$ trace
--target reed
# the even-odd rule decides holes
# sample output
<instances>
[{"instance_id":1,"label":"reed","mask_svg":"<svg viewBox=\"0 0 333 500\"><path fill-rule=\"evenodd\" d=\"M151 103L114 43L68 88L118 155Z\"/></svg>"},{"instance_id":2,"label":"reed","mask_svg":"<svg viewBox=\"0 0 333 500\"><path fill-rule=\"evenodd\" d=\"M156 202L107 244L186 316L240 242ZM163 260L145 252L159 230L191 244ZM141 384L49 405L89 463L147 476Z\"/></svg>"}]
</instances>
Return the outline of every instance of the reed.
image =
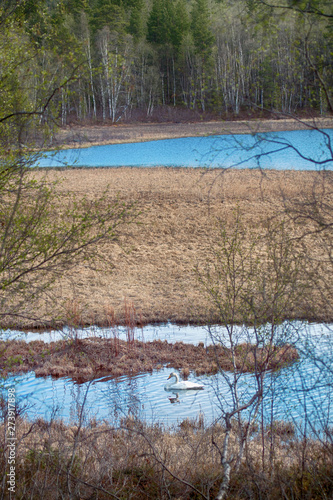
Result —
<instances>
[{"instance_id":1,"label":"reed","mask_svg":"<svg viewBox=\"0 0 333 500\"><path fill-rule=\"evenodd\" d=\"M135 339L135 329L137 324L136 317L136 310L134 305L132 301L128 301L125 297L124 302L124 318L126 331L126 335L127 341L129 346L133 347Z\"/></svg>"},{"instance_id":2,"label":"reed","mask_svg":"<svg viewBox=\"0 0 333 500\"><path fill-rule=\"evenodd\" d=\"M113 355L117 357L119 354L120 349L119 340L119 330L117 326L115 310L114 309L111 305L107 304L106 303L104 311L106 320L106 325L109 331L111 330L113 339L112 345L112 349Z\"/></svg>"}]
</instances>

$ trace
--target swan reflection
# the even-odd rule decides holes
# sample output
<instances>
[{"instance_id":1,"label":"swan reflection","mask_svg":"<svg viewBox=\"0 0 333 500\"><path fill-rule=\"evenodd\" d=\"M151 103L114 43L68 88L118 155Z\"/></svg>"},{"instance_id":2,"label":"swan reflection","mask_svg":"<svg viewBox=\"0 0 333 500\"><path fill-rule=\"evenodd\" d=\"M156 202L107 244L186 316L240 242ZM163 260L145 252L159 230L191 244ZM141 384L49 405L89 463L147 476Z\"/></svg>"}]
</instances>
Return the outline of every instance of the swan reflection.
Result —
<instances>
[{"instance_id":1,"label":"swan reflection","mask_svg":"<svg viewBox=\"0 0 333 500\"><path fill-rule=\"evenodd\" d=\"M179 397L179 393L175 393L175 397L168 396L170 397L168 398L171 404L180 403Z\"/></svg>"}]
</instances>

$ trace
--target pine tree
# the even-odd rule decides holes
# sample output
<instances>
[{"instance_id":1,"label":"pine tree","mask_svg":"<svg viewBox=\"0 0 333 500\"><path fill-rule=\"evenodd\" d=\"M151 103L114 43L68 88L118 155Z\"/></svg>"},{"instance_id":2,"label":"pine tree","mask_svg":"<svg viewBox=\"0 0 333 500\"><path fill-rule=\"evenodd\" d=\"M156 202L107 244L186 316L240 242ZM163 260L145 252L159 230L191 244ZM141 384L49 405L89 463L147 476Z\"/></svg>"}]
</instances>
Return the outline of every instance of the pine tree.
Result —
<instances>
[{"instance_id":1,"label":"pine tree","mask_svg":"<svg viewBox=\"0 0 333 500\"><path fill-rule=\"evenodd\" d=\"M95 33L100 30L107 26L113 31L121 32L125 30L126 26L126 14L125 9L121 1L113 0L95 0L91 6L90 22L93 32Z\"/></svg>"},{"instance_id":2,"label":"pine tree","mask_svg":"<svg viewBox=\"0 0 333 500\"><path fill-rule=\"evenodd\" d=\"M164 4L163 0L153 0L152 10L149 15L147 23L147 41L153 44L158 45L168 43L168 28L166 20L166 8Z\"/></svg>"}]
</instances>

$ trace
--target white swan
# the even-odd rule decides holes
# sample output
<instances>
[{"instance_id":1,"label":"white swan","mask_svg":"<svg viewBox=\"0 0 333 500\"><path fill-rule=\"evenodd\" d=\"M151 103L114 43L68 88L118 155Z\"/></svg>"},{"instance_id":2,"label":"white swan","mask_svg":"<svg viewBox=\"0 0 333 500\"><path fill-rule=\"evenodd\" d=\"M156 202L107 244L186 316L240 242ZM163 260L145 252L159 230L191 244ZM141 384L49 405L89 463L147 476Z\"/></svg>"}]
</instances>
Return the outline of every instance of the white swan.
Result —
<instances>
[{"instance_id":1,"label":"white swan","mask_svg":"<svg viewBox=\"0 0 333 500\"><path fill-rule=\"evenodd\" d=\"M167 380L174 378L176 379L176 382L172 382L165 384L164 389L167 390L197 390L204 389L204 386L196 383L195 382L185 381L179 381L179 377L176 373L172 372L169 376Z\"/></svg>"}]
</instances>

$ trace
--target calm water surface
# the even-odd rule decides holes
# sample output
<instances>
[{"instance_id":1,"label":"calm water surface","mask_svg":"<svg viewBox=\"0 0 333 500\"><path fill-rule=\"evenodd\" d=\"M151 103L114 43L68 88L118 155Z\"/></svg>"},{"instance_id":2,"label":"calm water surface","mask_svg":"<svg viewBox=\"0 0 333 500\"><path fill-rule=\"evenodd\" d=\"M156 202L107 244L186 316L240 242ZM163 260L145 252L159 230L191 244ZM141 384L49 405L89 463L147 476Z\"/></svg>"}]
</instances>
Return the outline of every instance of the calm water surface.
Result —
<instances>
[{"instance_id":1,"label":"calm water surface","mask_svg":"<svg viewBox=\"0 0 333 500\"><path fill-rule=\"evenodd\" d=\"M332 154L333 129L326 129L322 132L309 130L255 134L225 135L202 137L194 137L112 145L100 146L78 149L70 149L53 154L47 155L39 161L39 166L44 167L68 166L87 167L108 167L131 166L142 167L167 166L180 167L251 168L313 170L324 167L329 170L333 167Z\"/></svg>"},{"instance_id":2,"label":"calm water surface","mask_svg":"<svg viewBox=\"0 0 333 500\"><path fill-rule=\"evenodd\" d=\"M88 422L89 418L106 419L114 424L118 424L121 418L130 415L135 415L151 423L158 422L171 426L180 422L187 418L197 418L202 414L207 425L218 418L222 409L227 411L231 403L230 394L227 383L221 375L196 377L190 376L189 380L200 381L206 388L202 391L185 391L176 393L164 390L164 385L172 368L164 368L149 374L142 374L132 377L122 377L112 380L105 378L95 380L91 383L79 384L73 382L69 378L54 380L50 377L38 378L32 373L6 380L6 387L16 384L17 396L26 407L28 416L32 418L39 416L49 419L55 416L69 422L77 420L84 400L85 402L85 418ZM268 420L272 410L274 418L281 420L290 420L298 425L303 425L305 418L305 409L309 420L316 427L322 424L333 425L333 417L331 410L333 399L333 329L332 325L309 324L302 326L296 323L293 335L301 353L301 358L299 362L274 374L269 374L266 380L266 394L263 409L264 415ZM196 344L203 341L206 345L212 341L205 327L180 327L170 324L137 329L135 337L150 340L159 338L174 342L179 340ZM253 375L244 375L240 390L240 396L246 400L254 393ZM92 328L83 330L79 333L81 337L89 335L113 336L114 332L103 329ZM44 335L44 341L54 340L60 335L69 335L70 330L63 332L49 332ZM37 334L27 334L27 340L32 340ZM215 333L223 336L223 330L216 328ZM7 332L8 339L15 334ZM119 336L127 336L124 330ZM245 334L240 329L240 337Z\"/></svg>"}]
</instances>

